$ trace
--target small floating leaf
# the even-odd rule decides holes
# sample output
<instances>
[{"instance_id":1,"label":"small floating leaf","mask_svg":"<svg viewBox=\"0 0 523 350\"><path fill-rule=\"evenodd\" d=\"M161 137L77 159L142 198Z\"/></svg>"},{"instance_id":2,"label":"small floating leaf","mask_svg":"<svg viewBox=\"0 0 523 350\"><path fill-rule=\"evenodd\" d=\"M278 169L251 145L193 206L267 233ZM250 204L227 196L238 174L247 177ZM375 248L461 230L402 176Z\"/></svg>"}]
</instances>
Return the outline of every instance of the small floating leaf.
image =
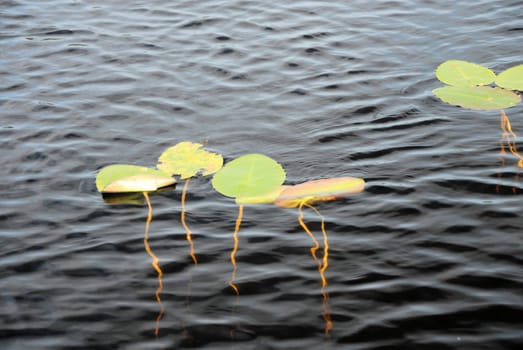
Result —
<instances>
[{"instance_id":1,"label":"small floating leaf","mask_svg":"<svg viewBox=\"0 0 523 350\"><path fill-rule=\"evenodd\" d=\"M437 78L442 82L451 86L470 87L481 85L486 85L491 83L495 80L496 76L494 72L488 68L474 63L460 60L448 60L438 66L435 73Z\"/></svg>"},{"instance_id":2,"label":"small floating leaf","mask_svg":"<svg viewBox=\"0 0 523 350\"><path fill-rule=\"evenodd\" d=\"M212 182L213 187L220 193L226 196L237 198L238 197L253 197L265 195L273 191L283 183L285 179L285 173L281 165L272 159L262 154L248 154L243 156L239 157L228 163L214 175Z\"/></svg>"},{"instance_id":3,"label":"small floating leaf","mask_svg":"<svg viewBox=\"0 0 523 350\"><path fill-rule=\"evenodd\" d=\"M495 81L497 85L506 89L523 91L523 64L508 69L504 71L498 75Z\"/></svg>"},{"instance_id":4,"label":"small floating leaf","mask_svg":"<svg viewBox=\"0 0 523 350\"><path fill-rule=\"evenodd\" d=\"M100 170L96 178L96 184L98 191L105 193L138 192L153 191L172 184L176 182L174 178L162 171L150 168L140 166L123 164L115 164L104 167Z\"/></svg>"},{"instance_id":5,"label":"small floating leaf","mask_svg":"<svg viewBox=\"0 0 523 350\"><path fill-rule=\"evenodd\" d=\"M287 186L276 199L274 203L277 205L284 207L296 207L303 203L309 204L320 201L326 201L333 200L344 197L350 194L362 192L364 188L365 183L364 179L351 177L342 177L338 178L332 178L308 181L294 186Z\"/></svg>"},{"instance_id":6,"label":"small floating leaf","mask_svg":"<svg viewBox=\"0 0 523 350\"><path fill-rule=\"evenodd\" d=\"M195 176L201 171L203 176L206 176L219 170L223 164L223 159L221 155L204 150L201 144L189 142L181 142L164 151L159 158L157 168L171 175L180 175L181 179L186 179Z\"/></svg>"},{"instance_id":7,"label":"small floating leaf","mask_svg":"<svg viewBox=\"0 0 523 350\"><path fill-rule=\"evenodd\" d=\"M497 110L507 108L515 105L521 101L520 96L511 91L496 87L489 87L485 86L481 87L464 87L447 86L435 89L432 92L443 101L450 104L472 109L483 110Z\"/></svg>"}]
</instances>

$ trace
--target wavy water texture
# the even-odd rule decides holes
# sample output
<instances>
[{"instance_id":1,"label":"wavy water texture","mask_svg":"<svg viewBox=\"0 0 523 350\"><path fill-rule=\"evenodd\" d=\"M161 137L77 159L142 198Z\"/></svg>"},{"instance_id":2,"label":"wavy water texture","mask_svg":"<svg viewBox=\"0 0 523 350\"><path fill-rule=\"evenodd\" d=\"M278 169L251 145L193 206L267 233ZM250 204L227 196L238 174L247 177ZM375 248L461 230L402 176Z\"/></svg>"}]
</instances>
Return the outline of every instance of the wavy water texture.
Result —
<instances>
[{"instance_id":1,"label":"wavy water texture","mask_svg":"<svg viewBox=\"0 0 523 350\"><path fill-rule=\"evenodd\" d=\"M512 149L522 149L522 105L505 110L508 120L500 120L500 112L469 111L445 104L430 94L439 84L433 70L446 59L463 59L487 66L498 72L521 63L522 1L476 1L473 5L451 1L294 1L267 3L252 1L52 1L0 0L0 143L2 150L0 177L0 349L231 349L513 349L522 348L523 308L522 170ZM322 271L311 257L311 239L299 224L297 210L266 205L246 206L238 238L234 284L240 295L229 287L237 205L213 191L208 178L193 178L184 206L184 223L190 227L192 242L188 242L181 220L181 186L150 195L155 207L147 242L162 267L162 328L156 337L158 275L144 249L143 232L148 208L139 195L133 205L111 205L96 192L95 173L105 165L119 162L153 167L162 150L181 141L200 142L229 161L246 153L263 153L283 164L290 184L328 177L352 176L366 179L366 191L346 199L318 205L328 237L328 268ZM322 221L312 210L305 210L303 219L314 236L322 243ZM199 264L193 263L191 243Z\"/></svg>"}]
</instances>

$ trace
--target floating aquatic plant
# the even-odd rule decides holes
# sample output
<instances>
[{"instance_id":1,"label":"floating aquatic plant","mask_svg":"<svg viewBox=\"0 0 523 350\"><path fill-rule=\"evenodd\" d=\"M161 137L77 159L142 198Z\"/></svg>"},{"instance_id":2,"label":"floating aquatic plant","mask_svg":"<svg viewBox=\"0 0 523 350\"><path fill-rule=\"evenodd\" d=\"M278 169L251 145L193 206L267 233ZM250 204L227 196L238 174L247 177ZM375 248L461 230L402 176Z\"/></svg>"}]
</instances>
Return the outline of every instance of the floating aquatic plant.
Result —
<instances>
[{"instance_id":1,"label":"floating aquatic plant","mask_svg":"<svg viewBox=\"0 0 523 350\"><path fill-rule=\"evenodd\" d=\"M523 158L517 150L515 142L516 135L513 131L508 117L504 109L514 106L522 101L520 95L513 90L523 91L523 65L514 66L502 72L498 75L486 67L474 63L458 60L449 60L438 66L435 73L437 78L442 82L449 85L434 89L433 93L444 102L465 108L480 110L500 110L502 135L501 150L501 155L505 154L504 140L513 155L518 158L518 166L523 168ZM486 86L494 82L498 86Z\"/></svg>"},{"instance_id":2,"label":"floating aquatic plant","mask_svg":"<svg viewBox=\"0 0 523 350\"><path fill-rule=\"evenodd\" d=\"M164 307L160 296L163 289L162 271L159 265L159 260L152 250L148 242L150 224L152 220L152 207L148 192L154 191L173 184L177 181L166 173L160 170L140 166L124 164L114 164L102 168L98 173L96 179L96 185L98 190L103 193L123 193L142 192L148 207L148 213L144 236L144 244L146 251L152 259L152 265L157 273L158 281L158 287L155 293L156 300L159 305L160 309L156 319L155 335L158 336L159 332L159 325L164 313ZM137 200L133 197L133 201Z\"/></svg>"},{"instance_id":3,"label":"floating aquatic plant","mask_svg":"<svg viewBox=\"0 0 523 350\"><path fill-rule=\"evenodd\" d=\"M484 86L468 87L446 86L432 90L434 94L446 103L466 108L480 110L498 110L511 107L519 103L521 100L520 96L512 91L497 87Z\"/></svg>"},{"instance_id":4,"label":"floating aquatic plant","mask_svg":"<svg viewBox=\"0 0 523 350\"><path fill-rule=\"evenodd\" d=\"M313 241L314 245L311 249L312 258L317 262L322 284L323 305L324 309L323 316L325 323L325 332L327 336L332 326L332 322L328 305L327 280L325 274L328 267L328 258L329 250L328 239L325 227L325 219L317 209L312 206L313 203L332 200L363 191L365 183L363 179L347 177L314 180L292 186L288 185L282 185L285 179L285 173L280 164L268 157L258 154L251 154L238 158L227 164L215 174L212 183L215 189L226 196L235 198L236 202L239 206L239 212L236 222L234 234L234 247L231 253L231 262L233 266L232 278L229 284L238 295L239 291L235 284L236 268L235 256L238 249L238 233L242 218L244 204L272 203L287 208L298 207L299 214L298 219L300 225ZM314 211L321 219L321 226L324 246L322 260L318 259L316 253L320 246L318 241L303 220L303 209L304 205Z\"/></svg>"},{"instance_id":5,"label":"floating aquatic plant","mask_svg":"<svg viewBox=\"0 0 523 350\"><path fill-rule=\"evenodd\" d=\"M274 201L276 205L284 207L298 207L303 203L312 204L316 202L336 200L355 193L359 193L363 191L365 183L364 179L351 177L341 177L339 178L329 178L309 181L292 186L286 186Z\"/></svg>"},{"instance_id":6,"label":"floating aquatic plant","mask_svg":"<svg viewBox=\"0 0 523 350\"><path fill-rule=\"evenodd\" d=\"M323 317L325 321L325 334L328 335L330 330L333 326L330 314L328 302L329 296L326 289L328 284L325 274L329 265L328 264L329 246L327 233L325 227L325 220L323 216L312 204L323 201L329 201L345 197L351 194L362 192L366 183L363 179L351 177L342 177L340 178L332 178L313 180L291 186L286 186L280 193L274 202L276 205L289 208L298 207L299 214L298 219L299 224L312 240L314 245L311 249L311 254L313 258L317 263L322 285L321 291L323 296ZM316 253L320 246L318 241L303 219L304 218L303 209L304 205L316 213L321 219L321 230L323 237L323 255L321 260L318 259Z\"/></svg>"},{"instance_id":7,"label":"floating aquatic plant","mask_svg":"<svg viewBox=\"0 0 523 350\"><path fill-rule=\"evenodd\" d=\"M189 142L185 141L168 148L159 156L157 168L171 175L179 175L181 179L188 179L201 173L202 176L206 176L214 173L222 167L223 163L223 157L218 154L210 152L204 149L202 144Z\"/></svg>"},{"instance_id":8,"label":"floating aquatic plant","mask_svg":"<svg viewBox=\"0 0 523 350\"><path fill-rule=\"evenodd\" d=\"M226 196L236 198L240 203L244 197L249 197L264 196L278 188L285 181L285 172L280 164L265 155L259 154L249 154L239 157L228 163L219 171L214 176L212 180L213 187L220 193Z\"/></svg>"},{"instance_id":9,"label":"floating aquatic plant","mask_svg":"<svg viewBox=\"0 0 523 350\"><path fill-rule=\"evenodd\" d=\"M192 260L197 263L190 231L185 221L185 197L190 177L195 176L201 171L204 176L214 172L222 166L223 162L222 156L202 150L202 145L189 142L181 142L163 152L159 159L158 169L154 169L140 166L123 164L114 164L102 168L97 175L96 182L97 189L103 193L123 193L142 192L148 207L148 214L145 231L144 240L145 249L152 259L152 265L157 273L159 285L155 293L156 299L160 306L160 310L156 321L155 334L159 335L159 323L164 313L164 308L160 296L163 289L163 283L162 279L163 273L159 265L159 260L152 250L148 242L150 224L152 220L152 207L148 193L176 183L172 175L180 175L182 179L186 179L182 196L182 207L181 220L187 234L187 238L190 244ZM126 202L137 203L137 198L126 198Z\"/></svg>"},{"instance_id":10,"label":"floating aquatic plant","mask_svg":"<svg viewBox=\"0 0 523 350\"><path fill-rule=\"evenodd\" d=\"M192 233L185 220L185 203L186 195L191 177L194 177L200 173L203 177L214 173L222 167L223 163L223 157L218 154L206 151L201 144L189 142L181 142L163 151L159 158L157 168L170 175L179 175L185 182L182 193L181 202L182 209L181 212L181 221L182 225L186 231L186 236L190 246L190 254L195 264L197 264L197 259L195 253L194 244L192 238Z\"/></svg>"},{"instance_id":11,"label":"floating aquatic plant","mask_svg":"<svg viewBox=\"0 0 523 350\"><path fill-rule=\"evenodd\" d=\"M477 64L461 60L448 60L438 66L435 72L437 78L442 82L448 85L459 87L471 87L485 85L492 83L495 80L496 76L494 72L488 68Z\"/></svg>"},{"instance_id":12,"label":"floating aquatic plant","mask_svg":"<svg viewBox=\"0 0 523 350\"><path fill-rule=\"evenodd\" d=\"M498 86L506 89L523 91L523 64L516 66L512 67L502 72L496 77L495 82Z\"/></svg>"},{"instance_id":13,"label":"floating aquatic plant","mask_svg":"<svg viewBox=\"0 0 523 350\"><path fill-rule=\"evenodd\" d=\"M235 256L239 246L238 234L243 214L243 209L242 198L248 197L267 196L283 184L285 177L285 172L280 164L274 160L262 154L248 154L239 157L228 163L213 176L212 185L216 191L226 196L236 198L237 203L239 203L239 210L236 222L233 236L234 240L234 246L230 256L233 267L232 277L229 284L238 295L239 291L234 282L236 274L236 261Z\"/></svg>"},{"instance_id":14,"label":"floating aquatic plant","mask_svg":"<svg viewBox=\"0 0 523 350\"><path fill-rule=\"evenodd\" d=\"M191 237L191 232L185 221L185 197L190 178L200 174L204 176L215 173L212 182L213 188L223 195L234 198L239 207L233 236L234 246L230 255L233 270L229 285L239 296L239 290L235 283L237 266L236 255L239 245L238 235L241 224L245 204L272 203L279 206L289 208L298 207L299 215L298 220L301 226L314 242L310 252L317 263L322 282L322 292L324 300L324 317L326 324L325 331L327 335L332 326L328 305L327 280L325 275L328 265L328 240L325 228L325 219L312 204L321 201L328 201L344 197L350 194L363 191L364 183L362 179L347 177L314 180L295 185L283 185L286 175L282 166L274 160L262 154L249 154L236 158L223 167L223 159L220 155L206 151L200 143L182 142L165 150L158 159L158 169L122 164L111 165L101 169L97 176L96 183L98 190L103 193L126 193L141 192L147 203L148 209L144 240L146 250L153 260L152 264L157 273L159 286L155 294L160 310L156 322L155 335L159 334L159 323L165 311L159 295L163 288L162 273L157 256L152 251L148 242L149 229L152 218L152 206L147 192L159 190L176 182L173 176L178 175L185 181L182 197L182 210L181 219L191 246L191 255L195 263L197 262ZM324 246L322 260L317 259L316 252L320 246L318 241L303 220L303 206L308 207L321 217L321 226ZM138 198L132 196L131 201L137 202Z\"/></svg>"},{"instance_id":15,"label":"floating aquatic plant","mask_svg":"<svg viewBox=\"0 0 523 350\"><path fill-rule=\"evenodd\" d=\"M522 70L519 66L505 71L498 76L493 71L486 67L470 62L459 60L449 60L438 66L435 73L437 78L448 86L433 89L433 93L444 102L465 108L481 110L497 110L511 107L519 103L521 100L520 96L511 90L516 85ZM498 87L493 87L485 86L495 81L501 81Z\"/></svg>"}]
</instances>

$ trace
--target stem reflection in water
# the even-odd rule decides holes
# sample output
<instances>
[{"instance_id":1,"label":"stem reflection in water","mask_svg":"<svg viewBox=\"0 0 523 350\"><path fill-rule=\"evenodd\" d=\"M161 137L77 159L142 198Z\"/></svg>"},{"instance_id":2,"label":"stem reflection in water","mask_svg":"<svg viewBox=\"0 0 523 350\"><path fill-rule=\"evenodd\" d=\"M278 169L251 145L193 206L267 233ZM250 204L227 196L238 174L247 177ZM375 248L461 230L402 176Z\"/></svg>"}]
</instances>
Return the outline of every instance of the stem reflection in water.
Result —
<instances>
[{"instance_id":1,"label":"stem reflection in water","mask_svg":"<svg viewBox=\"0 0 523 350\"><path fill-rule=\"evenodd\" d=\"M152 220L152 206L147 192L142 192L145 198L148 206L148 213L145 230L144 240L144 244L146 251L152 259L152 265L157 273L158 279L158 287L155 293L155 297L160 307L160 310L157 316L156 321L155 332L155 336L159 336L159 329L160 321L164 314L164 307L160 297L160 295L163 289L163 281L162 279L163 273L159 265L159 260L152 250L148 242L148 237L150 224Z\"/></svg>"},{"instance_id":2,"label":"stem reflection in water","mask_svg":"<svg viewBox=\"0 0 523 350\"><path fill-rule=\"evenodd\" d=\"M298 208L299 212L298 220L301 226L308 235L312 238L314 245L311 249L311 254L313 258L317 263L322 285L321 291L323 298L323 311L322 316L325 321L325 335L328 336L330 331L333 327L333 323L331 317L329 303L329 295L327 291L328 283L325 274L329 265L328 264L328 259L329 247L327 234L325 228L325 220L319 211L304 200L300 204ZM303 220L303 206L306 206L315 212L321 219L321 228L324 246L322 259L318 260L316 253L319 247L319 243Z\"/></svg>"},{"instance_id":3,"label":"stem reflection in water","mask_svg":"<svg viewBox=\"0 0 523 350\"><path fill-rule=\"evenodd\" d=\"M517 149L516 142L517 135L513 132L511 124L509 119L504 110L501 110L501 122L500 122L502 133L500 144L500 158L503 166L505 163L504 156L506 153L504 144L506 143L508 149L514 156L518 158L518 167L523 168L523 156L520 155ZM517 188L513 187L512 191L515 195L517 192ZM519 182L519 174L516 174L515 180ZM499 186L497 186L497 192L499 192Z\"/></svg>"},{"instance_id":4,"label":"stem reflection in water","mask_svg":"<svg viewBox=\"0 0 523 350\"><path fill-rule=\"evenodd\" d=\"M181 202L181 222L186 232L186 238L189 243L190 247L190 254L193 261L196 266L198 263L195 253L194 243L193 242L192 237L192 233L186 222L185 215L186 215L185 204L186 195L190 179L186 179L182 193Z\"/></svg>"},{"instance_id":5,"label":"stem reflection in water","mask_svg":"<svg viewBox=\"0 0 523 350\"><path fill-rule=\"evenodd\" d=\"M239 210L235 225L235 228L233 236L234 240L234 246L232 251L230 255L231 263L233 267L232 275L229 284L238 296L239 294L239 290L235 283L236 274L237 266L235 257L238 250L239 244L238 234L240 227L242 219L243 213L243 205L239 205Z\"/></svg>"}]
</instances>

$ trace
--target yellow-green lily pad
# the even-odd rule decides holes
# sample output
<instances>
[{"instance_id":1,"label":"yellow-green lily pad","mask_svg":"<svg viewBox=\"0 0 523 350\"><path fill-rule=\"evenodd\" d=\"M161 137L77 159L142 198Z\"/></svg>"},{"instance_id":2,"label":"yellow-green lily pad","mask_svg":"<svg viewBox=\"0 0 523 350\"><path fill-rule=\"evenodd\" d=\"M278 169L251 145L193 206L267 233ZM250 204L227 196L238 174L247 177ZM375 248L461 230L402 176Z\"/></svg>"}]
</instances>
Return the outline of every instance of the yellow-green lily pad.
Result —
<instances>
[{"instance_id":1,"label":"yellow-green lily pad","mask_svg":"<svg viewBox=\"0 0 523 350\"><path fill-rule=\"evenodd\" d=\"M99 192L108 193L139 192L144 192L155 191L163 187L174 184L176 180L166 173L160 170L140 166L124 164L114 164L102 168L97 175L96 180L96 185Z\"/></svg>"},{"instance_id":2,"label":"yellow-green lily pad","mask_svg":"<svg viewBox=\"0 0 523 350\"><path fill-rule=\"evenodd\" d=\"M498 75L495 81L497 85L506 89L523 91L523 64L516 66L512 67L504 71Z\"/></svg>"},{"instance_id":3,"label":"yellow-green lily pad","mask_svg":"<svg viewBox=\"0 0 523 350\"><path fill-rule=\"evenodd\" d=\"M164 151L159 158L157 168L171 175L180 175L181 179L186 179L195 176L200 172L204 176L206 176L216 172L223 166L223 159L221 155L206 151L201 144L189 142L180 142Z\"/></svg>"},{"instance_id":4,"label":"yellow-green lily pad","mask_svg":"<svg viewBox=\"0 0 523 350\"><path fill-rule=\"evenodd\" d=\"M497 87L482 86L478 87L467 87L445 86L433 90L432 92L439 98L445 102L454 105L466 108L480 110L497 110L511 107L519 103L521 100L520 96L514 92Z\"/></svg>"},{"instance_id":5,"label":"yellow-green lily pad","mask_svg":"<svg viewBox=\"0 0 523 350\"><path fill-rule=\"evenodd\" d=\"M437 78L442 82L449 85L459 87L471 87L485 85L492 83L495 80L496 76L494 72L488 68L477 64L461 60L448 60L438 66L435 73Z\"/></svg>"}]
</instances>

